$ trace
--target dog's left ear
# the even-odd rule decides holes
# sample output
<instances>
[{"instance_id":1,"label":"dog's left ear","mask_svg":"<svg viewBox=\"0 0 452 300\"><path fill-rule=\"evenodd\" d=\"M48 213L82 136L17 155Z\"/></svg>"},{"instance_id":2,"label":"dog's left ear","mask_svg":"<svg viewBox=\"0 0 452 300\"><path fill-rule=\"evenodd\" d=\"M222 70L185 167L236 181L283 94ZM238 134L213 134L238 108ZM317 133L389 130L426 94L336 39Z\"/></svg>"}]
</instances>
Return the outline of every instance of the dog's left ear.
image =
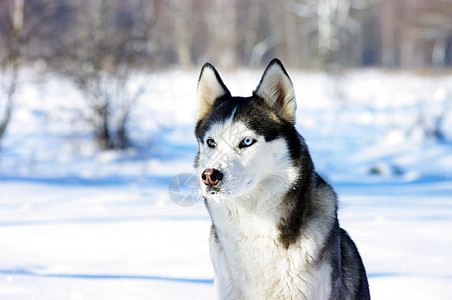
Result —
<instances>
[{"instance_id":1,"label":"dog's left ear","mask_svg":"<svg viewBox=\"0 0 452 300\"><path fill-rule=\"evenodd\" d=\"M223 82L220 76L214 67L210 63L206 63L202 68L198 82L198 97L199 101L198 105L198 121L205 117L211 109L215 101L220 98L224 96L229 96L231 95L229 91Z\"/></svg>"},{"instance_id":2,"label":"dog's left ear","mask_svg":"<svg viewBox=\"0 0 452 300\"><path fill-rule=\"evenodd\" d=\"M272 109L276 114L276 115L292 124L295 124L295 116L296 106L294 89L291 81L281 62L277 59L273 59L267 67L258 86L254 92L255 95L263 99Z\"/></svg>"}]
</instances>

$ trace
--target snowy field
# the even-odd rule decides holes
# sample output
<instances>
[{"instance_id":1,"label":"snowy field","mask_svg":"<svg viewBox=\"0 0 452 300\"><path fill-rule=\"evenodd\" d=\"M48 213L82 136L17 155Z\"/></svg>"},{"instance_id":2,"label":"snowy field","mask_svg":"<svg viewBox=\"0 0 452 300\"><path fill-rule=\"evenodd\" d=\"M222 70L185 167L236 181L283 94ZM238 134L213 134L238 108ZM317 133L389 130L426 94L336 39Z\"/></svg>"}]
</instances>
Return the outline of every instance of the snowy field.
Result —
<instances>
[{"instance_id":1,"label":"snowy field","mask_svg":"<svg viewBox=\"0 0 452 300\"><path fill-rule=\"evenodd\" d=\"M130 129L137 148L123 152L99 152L93 144L88 128L80 116L89 113L80 95L64 80L48 76L38 82L32 76L21 85L17 107L0 156L0 299L213 299L213 271L208 253L209 218L201 201L190 207L181 207L172 202L168 193L169 182L178 174L193 173L192 164L197 147L193 133L195 120L197 72L170 71L137 76L128 88L135 89L144 86L146 90L133 112ZM334 75L319 73L300 73L289 69L296 91L298 104L297 127L306 139L318 171L334 186L340 197L340 222L357 244L367 269L372 299L452 299L452 76L419 76L407 73L387 73L371 70ZM223 74L223 79L234 95L249 95L258 83L261 72L241 71ZM440 130L442 138L434 134Z\"/></svg>"}]
</instances>

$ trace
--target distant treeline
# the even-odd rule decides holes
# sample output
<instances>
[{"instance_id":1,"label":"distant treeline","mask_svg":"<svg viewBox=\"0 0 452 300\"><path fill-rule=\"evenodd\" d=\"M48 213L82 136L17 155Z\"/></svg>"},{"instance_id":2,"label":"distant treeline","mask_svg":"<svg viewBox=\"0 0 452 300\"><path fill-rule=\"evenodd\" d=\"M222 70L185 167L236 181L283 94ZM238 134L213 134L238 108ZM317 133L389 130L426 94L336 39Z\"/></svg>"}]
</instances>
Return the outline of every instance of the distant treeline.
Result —
<instances>
[{"instance_id":1,"label":"distant treeline","mask_svg":"<svg viewBox=\"0 0 452 300\"><path fill-rule=\"evenodd\" d=\"M13 32L14 4L18 1L24 3L23 29L20 34L20 46L22 50L22 59L33 61L40 60L54 66L56 60L82 58L86 55L86 68L97 63L91 59L90 51L98 51L108 56L108 65L126 61L130 66L159 67L174 65L186 67L197 65L208 60L227 68L242 66L260 66L273 57L279 57L292 67L318 67L336 65L348 67L371 66L394 67L443 67L452 65L452 1L448 0L168 0L87 0L83 1L61 0L0 0L0 59L9 53L5 48ZM94 40L102 42L103 46L95 49L91 46Z\"/></svg>"}]
</instances>

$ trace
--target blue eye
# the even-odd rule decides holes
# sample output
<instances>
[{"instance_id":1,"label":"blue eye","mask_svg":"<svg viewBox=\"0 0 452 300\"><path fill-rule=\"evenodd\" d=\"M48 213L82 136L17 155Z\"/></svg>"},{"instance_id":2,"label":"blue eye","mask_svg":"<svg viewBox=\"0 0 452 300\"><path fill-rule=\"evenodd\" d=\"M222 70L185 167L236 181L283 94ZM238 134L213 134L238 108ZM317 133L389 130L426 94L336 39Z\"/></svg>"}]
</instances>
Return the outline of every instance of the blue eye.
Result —
<instances>
[{"instance_id":1,"label":"blue eye","mask_svg":"<svg viewBox=\"0 0 452 300\"><path fill-rule=\"evenodd\" d=\"M209 138L209 140L208 138L206 142L208 146L208 147L213 148L217 147L216 146L216 143L213 139Z\"/></svg>"},{"instance_id":2,"label":"blue eye","mask_svg":"<svg viewBox=\"0 0 452 300\"><path fill-rule=\"evenodd\" d=\"M255 143L256 141L255 139L247 137L247 138L244 139L240 142L239 147L240 149L246 147L248 147Z\"/></svg>"}]
</instances>

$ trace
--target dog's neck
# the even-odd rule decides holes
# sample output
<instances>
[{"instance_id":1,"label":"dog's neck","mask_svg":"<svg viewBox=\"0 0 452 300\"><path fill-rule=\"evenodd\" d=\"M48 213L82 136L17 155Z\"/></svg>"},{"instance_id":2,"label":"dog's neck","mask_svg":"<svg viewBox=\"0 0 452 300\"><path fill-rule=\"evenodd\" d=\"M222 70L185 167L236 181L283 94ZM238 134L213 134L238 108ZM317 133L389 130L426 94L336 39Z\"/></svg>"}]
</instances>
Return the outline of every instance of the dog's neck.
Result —
<instances>
[{"instance_id":1,"label":"dog's neck","mask_svg":"<svg viewBox=\"0 0 452 300\"><path fill-rule=\"evenodd\" d=\"M291 195L296 197L291 200L288 196L294 188L297 182L287 180L288 176L279 177L271 176L263 180L257 187L247 194L233 197L228 195L206 199L206 204L212 219L213 224L221 232L234 234L255 235L265 236L278 239L281 232L281 222L290 222L290 216L298 203L289 203L286 201L307 201L309 205L314 205L310 209L315 209L318 213L316 218L310 217L311 222L315 223L317 218L324 222L335 217L337 213L337 202L335 193L329 185L323 182L320 186L313 186L309 185L309 190L304 192L306 199L301 199L301 195ZM298 224L291 224L297 226L297 230L304 226L311 226L302 222ZM314 172L309 177L311 182L318 174ZM319 202L319 192L324 199ZM302 192L298 186L299 192Z\"/></svg>"},{"instance_id":2,"label":"dog's neck","mask_svg":"<svg viewBox=\"0 0 452 300\"><path fill-rule=\"evenodd\" d=\"M245 194L234 196L228 195L211 197L206 199L206 204L213 222L219 231L243 231L244 234L248 234L261 228L263 230L268 226L276 228L280 222L281 212L280 207L284 199L285 195L290 188L291 182L288 181L287 176L279 177L273 176L264 177L260 184L255 188ZM258 226L264 222L266 226ZM273 232L267 232L273 236ZM258 234L264 234L264 231Z\"/></svg>"}]
</instances>

